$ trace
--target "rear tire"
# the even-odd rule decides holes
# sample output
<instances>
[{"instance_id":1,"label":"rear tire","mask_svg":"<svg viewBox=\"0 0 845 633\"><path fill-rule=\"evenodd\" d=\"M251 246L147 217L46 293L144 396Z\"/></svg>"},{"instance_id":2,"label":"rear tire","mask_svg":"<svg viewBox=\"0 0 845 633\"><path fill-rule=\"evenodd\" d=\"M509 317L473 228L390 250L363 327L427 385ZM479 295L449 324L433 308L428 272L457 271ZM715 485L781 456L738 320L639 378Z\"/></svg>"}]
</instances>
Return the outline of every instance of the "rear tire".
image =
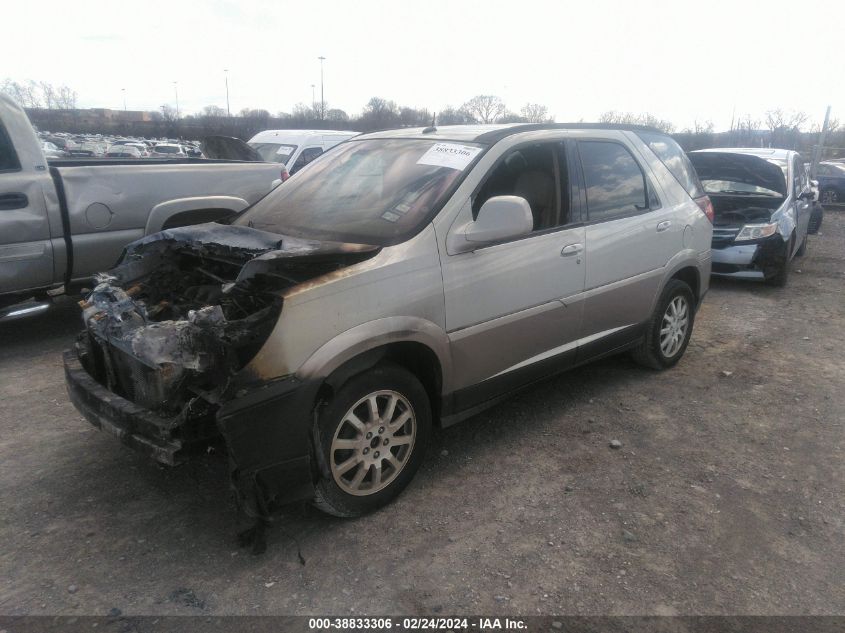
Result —
<instances>
[{"instance_id":1,"label":"rear tire","mask_svg":"<svg viewBox=\"0 0 845 633\"><path fill-rule=\"evenodd\" d=\"M693 329L695 313L695 297L689 284L677 279L671 279L664 289L648 324L645 336L639 347L633 350L631 355L636 362L646 367L659 370L666 369L677 364L687 348Z\"/></svg>"},{"instance_id":2,"label":"rear tire","mask_svg":"<svg viewBox=\"0 0 845 633\"><path fill-rule=\"evenodd\" d=\"M385 363L352 377L339 389L319 415L317 421L323 461L330 473L316 484L313 505L324 512L339 517L358 517L391 502L410 482L422 462L431 431L432 419L429 397L419 380L402 367Z\"/></svg>"}]
</instances>

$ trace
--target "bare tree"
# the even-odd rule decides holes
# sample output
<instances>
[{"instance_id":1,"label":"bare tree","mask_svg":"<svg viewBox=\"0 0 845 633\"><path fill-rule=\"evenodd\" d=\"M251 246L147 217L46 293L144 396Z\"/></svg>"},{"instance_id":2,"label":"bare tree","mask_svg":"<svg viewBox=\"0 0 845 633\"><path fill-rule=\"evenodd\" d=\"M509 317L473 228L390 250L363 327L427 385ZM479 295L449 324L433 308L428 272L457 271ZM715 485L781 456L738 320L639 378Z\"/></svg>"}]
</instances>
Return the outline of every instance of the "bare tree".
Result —
<instances>
[{"instance_id":1,"label":"bare tree","mask_svg":"<svg viewBox=\"0 0 845 633\"><path fill-rule=\"evenodd\" d=\"M223 117L227 115L226 109L216 105L209 105L204 107L202 112L203 116L210 117Z\"/></svg>"},{"instance_id":2,"label":"bare tree","mask_svg":"<svg viewBox=\"0 0 845 633\"><path fill-rule=\"evenodd\" d=\"M607 111L600 115L599 122L606 123L632 125L643 125L655 128L666 133L672 133L674 130L674 125L670 121L661 119L649 113L641 113L639 114L627 112Z\"/></svg>"},{"instance_id":3,"label":"bare tree","mask_svg":"<svg viewBox=\"0 0 845 633\"><path fill-rule=\"evenodd\" d=\"M55 96L56 106L61 109L76 109L77 105L77 92L65 85L61 85L58 89Z\"/></svg>"},{"instance_id":4,"label":"bare tree","mask_svg":"<svg viewBox=\"0 0 845 633\"><path fill-rule=\"evenodd\" d=\"M436 114L436 123L439 125L447 125L470 124L478 122L471 114L462 109L456 109L448 105Z\"/></svg>"},{"instance_id":5,"label":"bare tree","mask_svg":"<svg viewBox=\"0 0 845 633\"><path fill-rule=\"evenodd\" d=\"M506 106L498 96L490 95L478 95L466 102L461 109L470 114L473 118L482 123L488 124L494 122L506 112Z\"/></svg>"},{"instance_id":6,"label":"bare tree","mask_svg":"<svg viewBox=\"0 0 845 633\"><path fill-rule=\"evenodd\" d=\"M400 112L398 107L395 102L378 97L373 97L367 103L360 118L361 126L366 130L386 129L397 126L400 122Z\"/></svg>"},{"instance_id":7,"label":"bare tree","mask_svg":"<svg viewBox=\"0 0 845 633\"><path fill-rule=\"evenodd\" d=\"M524 120L531 123L543 123L548 122L552 119L548 115L548 108L543 105L535 103L528 103L524 106L523 106L520 112Z\"/></svg>"},{"instance_id":8,"label":"bare tree","mask_svg":"<svg viewBox=\"0 0 845 633\"><path fill-rule=\"evenodd\" d=\"M52 109L56 104L56 92L51 83L41 81L43 82L39 82L40 90L43 97L45 107L48 109Z\"/></svg>"},{"instance_id":9,"label":"bare tree","mask_svg":"<svg viewBox=\"0 0 845 633\"><path fill-rule=\"evenodd\" d=\"M789 130L800 131L801 128L808 119L807 113L799 111L786 111L779 108L766 112L766 122L768 129L774 132L778 130Z\"/></svg>"}]
</instances>

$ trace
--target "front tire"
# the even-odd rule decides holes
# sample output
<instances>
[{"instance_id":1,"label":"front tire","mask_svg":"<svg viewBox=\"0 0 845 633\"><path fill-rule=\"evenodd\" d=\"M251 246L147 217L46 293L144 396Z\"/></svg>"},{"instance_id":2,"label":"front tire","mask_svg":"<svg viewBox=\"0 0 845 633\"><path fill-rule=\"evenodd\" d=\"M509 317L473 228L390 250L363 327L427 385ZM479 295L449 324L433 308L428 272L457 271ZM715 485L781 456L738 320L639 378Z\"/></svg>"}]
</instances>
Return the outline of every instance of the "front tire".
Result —
<instances>
[{"instance_id":1,"label":"front tire","mask_svg":"<svg viewBox=\"0 0 845 633\"><path fill-rule=\"evenodd\" d=\"M431 408L427 392L415 376L403 368L392 364L383 364L351 378L339 389L319 415L317 423L323 460L329 472L317 484L313 504L326 513L341 517L358 517L390 502L408 485L422 462L431 431Z\"/></svg>"},{"instance_id":2,"label":"front tire","mask_svg":"<svg viewBox=\"0 0 845 633\"><path fill-rule=\"evenodd\" d=\"M677 279L672 279L667 284L663 291L647 327L646 334L640 346L631 352L634 360L643 366L660 370L674 366L683 355L688 345L692 332L695 314L695 298L689 284Z\"/></svg>"}]
</instances>

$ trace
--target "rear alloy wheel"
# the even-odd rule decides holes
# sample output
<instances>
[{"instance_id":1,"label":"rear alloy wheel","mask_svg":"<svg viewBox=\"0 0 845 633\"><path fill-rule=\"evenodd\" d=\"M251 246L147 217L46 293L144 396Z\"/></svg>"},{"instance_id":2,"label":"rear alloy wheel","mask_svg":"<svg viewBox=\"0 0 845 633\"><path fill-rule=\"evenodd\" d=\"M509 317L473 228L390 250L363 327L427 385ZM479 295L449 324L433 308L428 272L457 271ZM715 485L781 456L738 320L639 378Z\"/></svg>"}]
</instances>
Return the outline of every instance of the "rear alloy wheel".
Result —
<instances>
[{"instance_id":1,"label":"rear alloy wheel","mask_svg":"<svg viewBox=\"0 0 845 633\"><path fill-rule=\"evenodd\" d=\"M689 285L679 279L671 279L662 294L650 321L643 341L632 353L633 358L640 364L655 369L664 369L675 365L683 355L691 337L695 314L695 298Z\"/></svg>"},{"instance_id":2,"label":"rear alloy wheel","mask_svg":"<svg viewBox=\"0 0 845 633\"><path fill-rule=\"evenodd\" d=\"M314 504L327 513L343 517L359 516L389 502L409 483L422 461L431 428L431 411L427 393L418 380L404 368L392 365L382 365L350 379L343 385L319 417L318 425L324 460L330 475L318 481Z\"/></svg>"}]
</instances>

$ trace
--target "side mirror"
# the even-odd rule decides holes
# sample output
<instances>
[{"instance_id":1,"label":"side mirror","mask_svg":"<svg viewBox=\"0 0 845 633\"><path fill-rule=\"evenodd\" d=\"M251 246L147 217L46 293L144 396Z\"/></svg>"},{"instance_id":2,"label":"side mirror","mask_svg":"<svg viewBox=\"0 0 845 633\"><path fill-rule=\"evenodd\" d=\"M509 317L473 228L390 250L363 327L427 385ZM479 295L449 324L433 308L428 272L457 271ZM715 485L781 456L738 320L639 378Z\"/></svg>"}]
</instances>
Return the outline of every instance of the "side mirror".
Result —
<instances>
[{"instance_id":1,"label":"side mirror","mask_svg":"<svg viewBox=\"0 0 845 633\"><path fill-rule=\"evenodd\" d=\"M492 197L485 202L479 211L477 219L468 226L465 232L465 238L468 242L477 243L489 243L521 237L530 233L533 229L534 221L530 206L524 198L509 195Z\"/></svg>"}]
</instances>

